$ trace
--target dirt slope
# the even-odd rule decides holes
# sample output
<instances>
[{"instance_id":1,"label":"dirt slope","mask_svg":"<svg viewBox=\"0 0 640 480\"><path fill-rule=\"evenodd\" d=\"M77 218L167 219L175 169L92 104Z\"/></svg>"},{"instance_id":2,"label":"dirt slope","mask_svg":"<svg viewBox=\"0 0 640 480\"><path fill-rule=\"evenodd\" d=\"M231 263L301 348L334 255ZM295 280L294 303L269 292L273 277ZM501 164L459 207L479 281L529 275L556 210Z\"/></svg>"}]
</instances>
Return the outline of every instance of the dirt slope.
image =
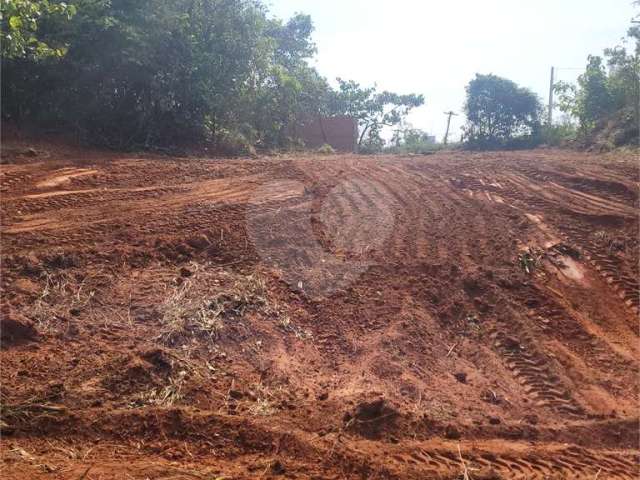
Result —
<instances>
[{"instance_id":1,"label":"dirt slope","mask_svg":"<svg viewBox=\"0 0 640 480\"><path fill-rule=\"evenodd\" d=\"M638 203L640 181L636 159L619 155L600 156L552 150L477 154L444 153L423 157L294 156L239 160L140 158L43 145L30 152L19 145L6 148L1 166L2 240L1 459L5 478L108 479L332 478L633 479L639 476Z\"/></svg>"}]
</instances>

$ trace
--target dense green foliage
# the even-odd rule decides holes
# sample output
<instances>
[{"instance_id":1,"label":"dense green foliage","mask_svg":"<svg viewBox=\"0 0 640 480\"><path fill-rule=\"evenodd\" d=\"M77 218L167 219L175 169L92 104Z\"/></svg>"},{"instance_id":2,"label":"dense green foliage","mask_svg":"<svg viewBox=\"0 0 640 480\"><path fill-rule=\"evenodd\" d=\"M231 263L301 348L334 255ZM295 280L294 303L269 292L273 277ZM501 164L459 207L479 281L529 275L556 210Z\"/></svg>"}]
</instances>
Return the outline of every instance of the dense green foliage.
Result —
<instances>
[{"instance_id":1,"label":"dense green foliage","mask_svg":"<svg viewBox=\"0 0 640 480\"><path fill-rule=\"evenodd\" d=\"M68 5L61 2L24 2L9 0L2 3L4 20L10 14L25 21L16 5L37 4L43 8L36 24L28 23L42 45L67 45L67 49L56 56L22 54L19 46L10 46L11 54L3 50L2 116L19 122L61 128L74 133L82 140L121 149L169 147L179 145L209 145L218 150L231 151L281 147L297 143L290 133L294 123L316 115L355 114L364 128L363 137L374 139L382 126L399 121L412 106L422 103L421 97L362 89L352 82L340 82L340 89L335 92L307 61L316 53L311 37L313 26L310 16L298 14L286 22L270 17L261 0L73 0Z\"/></svg>"},{"instance_id":2,"label":"dense green foliage","mask_svg":"<svg viewBox=\"0 0 640 480\"><path fill-rule=\"evenodd\" d=\"M443 144L436 144L435 137L422 130L414 128L409 125L400 125L394 132L391 142L384 150L387 153L395 153L404 154L408 153L417 154L422 154L431 153L443 147Z\"/></svg>"},{"instance_id":3,"label":"dense green foliage","mask_svg":"<svg viewBox=\"0 0 640 480\"><path fill-rule=\"evenodd\" d=\"M554 87L559 99L559 108L577 121L577 138L583 142L591 143L599 131L611 129L615 146L638 142L638 126L640 122L640 27L636 25L630 28L623 44L604 50L604 56L589 56L585 72L579 76L576 84L558 82ZM631 51L627 46L632 43Z\"/></svg>"},{"instance_id":4,"label":"dense green foliage","mask_svg":"<svg viewBox=\"0 0 640 480\"><path fill-rule=\"evenodd\" d=\"M477 74L466 88L465 112L467 117L467 124L464 130L464 134L467 146L473 148L507 148L531 146L539 133L541 105L537 96L528 89L520 87L512 81L492 74L487 75Z\"/></svg>"},{"instance_id":5,"label":"dense green foliage","mask_svg":"<svg viewBox=\"0 0 640 480\"><path fill-rule=\"evenodd\" d=\"M39 24L49 18L56 18L70 20L76 13L76 7L63 2L51 2L47 0L0 0L0 15L1 27L0 36L2 58L26 58L39 59L51 56L62 56L67 51L64 45L53 46L41 40L38 34Z\"/></svg>"},{"instance_id":6,"label":"dense green foliage","mask_svg":"<svg viewBox=\"0 0 640 480\"><path fill-rule=\"evenodd\" d=\"M329 108L332 113L350 116L358 120L360 131L358 143L362 151L380 151L384 145L384 141L381 136L382 128L398 126L411 110L424 104L424 96L414 94L400 95L389 91L378 92L375 87L364 88L354 81L348 81L338 78L339 88L331 97Z\"/></svg>"}]
</instances>

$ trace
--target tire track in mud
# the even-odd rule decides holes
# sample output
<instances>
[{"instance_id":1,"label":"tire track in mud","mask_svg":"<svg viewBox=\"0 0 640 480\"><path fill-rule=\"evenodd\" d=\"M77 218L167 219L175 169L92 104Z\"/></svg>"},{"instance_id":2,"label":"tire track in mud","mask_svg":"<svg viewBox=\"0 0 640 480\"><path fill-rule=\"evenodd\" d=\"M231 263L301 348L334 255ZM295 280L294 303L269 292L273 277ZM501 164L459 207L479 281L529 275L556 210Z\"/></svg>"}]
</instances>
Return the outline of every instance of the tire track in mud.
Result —
<instances>
[{"instance_id":1,"label":"tire track in mud","mask_svg":"<svg viewBox=\"0 0 640 480\"><path fill-rule=\"evenodd\" d=\"M561 184L565 188L586 194L603 198L611 198L620 204L631 206L637 205L639 194L637 187L634 187L627 183L617 179L595 178L587 176L590 172L585 172L585 175L580 176L546 170L521 169L520 171L528 177L539 182L553 182ZM639 172L634 172L635 177Z\"/></svg>"},{"instance_id":2,"label":"tire track in mud","mask_svg":"<svg viewBox=\"0 0 640 480\"><path fill-rule=\"evenodd\" d=\"M630 480L637 478L639 471L636 459L613 452L598 452L576 447L570 447L547 452L534 449L525 454L519 453L495 453L478 448L457 451L416 446L410 453L392 453L387 457L392 465L400 467L400 471L408 470L415 474L428 475L460 475L466 470L473 479L479 474L482 478L498 478L490 476L498 474L501 478L517 480L547 480L551 478L559 478L577 480L592 480L599 477L611 479Z\"/></svg>"},{"instance_id":3,"label":"tire track in mud","mask_svg":"<svg viewBox=\"0 0 640 480\"><path fill-rule=\"evenodd\" d=\"M412 164L401 164L389 163L386 167L387 171L392 172L397 179L394 183L394 187L407 195L407 202L415 206L407 224L409 229L407 233L415 243L411 257L421 260L437 260L441 258L444 249L441 240L446 233L442 223L444 209L450 208L451 202L450 197L443 192L443 185L434 177L425 177L416 169L410 168Z\"/></svg>"},{"instance_id":4,"label":"tire track in mud","mask_svg":"<svg viewBox=\"0 0 640 480\"><path fill-rule=\"evenodd\" d=\"M382 186L385 190L385 197L390 198L396 213L396 227L389 242L388 255L396 261L401 261L413 263L416 259L421 260L430 259L435 261L443 249L439 248L440 240L444 235L440 221L442 209L449 204L448 198L443 196L438 188L428 189L422 178L414 174L403 165L398 165L388 162L379 166L378 171L368 169L361 172L375 183Z\"/></svg>"},{"instance_id":5,"label":"tire track in mud","mask_svg":"<svg viewBox=\"0 0 640 480\"><path fill-rule=\"evenodd\" d=\"M635 217L635 209L627 204L614 202L600 197L579 192L552 182L547 182L543 185L534 185L525 177L515 174L506 174L505 178L521 192L526 192L528 203L538 207L554 207L553 210L567 211L578 214L589 215L616 215L631 218Z\"/></svg>"},{"instance_id":6,"label":"tire track in mud","mask_svg":"<svg viewBox=\"0 0 640 480\"><path fill-rule=\"evenodd\" d=\"M616 371L634 369L634 364L613 350L610 345L601 338L588 331L576 317L557 301L553 299L551 292L544 292L531 284L528 289L523 300L523 305L527 308L532 309L534 313L531 324L540 336L544 338L552 338L558 340L565 346L569 348L582 359L589 368L597 372Z\"/></svg>"},{"instance_id":7,"label":"tire track in mud","mask_svg":"<svg viewBox=\"0 0 640 480\"><path fill-rule=\"evenodd\" d=\"M387 257L398 261L407 257L415 257L416 249L415 240L410 226L414 225L418 217L416 209L416 199L414 195L406 190L401 190L397 179L394 174L390 174L381 167L379 167L375 173L369 169L358 172L364 175L371 181L376 182L385 190L383 196L391 205L395 219L395 227L387 243L388 246L384 252Z\"/></svg>"},{"instance_id":8,"label":"tire track in mud","mask_svg":"<svg viewBox=\"0 0 640 480\"><path fill-rule=\"evenodd\" d=\"M524 178L508 174L505 179L501 179L501 183L507 185L507 189L498 192L513 201L523 203L529 211L542 212L571 210L579 214L590 215L599 211L605 216L609 215L622 221L630 212L631 204L638 198L622 184L615 182L604 182L593 181L604 189L611 188L623 189L627 194L623 201L617 203L593 195L571 190L571 187L563 187L549 180L554 175L533 170L520 170L529 178L546 184L548 188L543 195L540 187L526 186ZM623 301L637 313L640 306L640 285L637 271L629 271L620 259L613 255L601 251L589 237L593 227L571 227L563 222L558 231L559 236L570 242L574 239L587 254L587 259ZM475 178L464 180L459 186L476 190L487 190L487 185ZM602 194L601 189L595 193ZM624 212L622 217L617 215ZM580 203L580 208L575 204Z\"/></svg>"},{"instance_id":9,"label":"tire track in mud","mask_svg":"<svg viewBox=\"0 0 640 480\"><path fill-rule=\"evenodd\" d=\"M637 278L632 277L628 274L624 273L622 261L614 256L596 251L590 254L587 258L604 279L625 303L637 313L640 306L640 285Z\"/></svg>"},{"instance_id":10,"label":"tire track in mud","mask_svg":"<svg viewBox=\"0 0 640 480\"><path fill-rule=\"evenodd\" d=\"M196 194L168 201L165 197L184 194L176 184L153 187L154 193L70 193L10 201L12 210L57 215L60 208L75 223L69 228L27 231L11 236L10 251L45 251L54 245L82 256L98 251L115 264L122 259L111 253L122 247L157 256L165 244L172 250L188 248L189 238L202 235L211 239L211 256L227 254L230 262L249 254L247 216L284 212L270 228L285 230L281 242L304 254L313 244L291 242L308 230L305 219L314 225L311 240L319 241L323 250L336 256L336 247L366 246L370 237L363 225L379 220L377 213L388 210L394 213L390 238L369 257L384 267L364 274L354 296L344 288L337 296L319 302L296 299L296 308L306 307L317 348L331 367L315 364L312 371L348 382L358 383L338 366L368 361L356 348L377 348L379 337L386 340L393 328L405 329L399 319L414 308L433 308L414 299L436 286L465 308L474 309L474 300L460 290L464 276L488 265L501 279L518 269L513 264L513 241L520 239L518 227L526 212L545 214L545 220L588 254L598 272L633 306L639 305L627 293L638 288L628 261L594 241L593 232L579 219L564 226L574 205L597 216L604 213L595 199L607 185L576 184L589 198L563 190L573 186L548 172L523 171L507 161L489 161L485 170L474 161L426 164L426 160L352 159L335 158L286 177L289 182L303 184L304 194L289 195L293 190L285 185L272 197L251 202L251 185L241 180L221 192L208 192L204 181ZM415 442L424 431L410 428L397 439L385 431L381 443L349 436L337 450L363 447L351 456L361 462L375 462L400 478L460 477L463 461L473 478L492 478L483 472L496 472L502 478L527 479L573 478L577 479L638 478L637 460L624 451L597 450L593 439L585 443L595 450L546 444L538 439L514 449L506 437L529 409L542 419L539 432L568 420L580 432L596 432L613 445L616 427L598 425L587 414L588 397L568 387L581 375L612 376L621 368L630 376L634 366L597 331L586 328L600 319L581 323L582 311L554 299L551 293L531 280L516 279L526 285L500 291L508 305L527 306L532 324L515 319L495 319L502 307L483 297L491 306L481 347L491 359L490 368L501 361L516 379L505 383L505 396L518 391L517 400L503 413L494 448L462 435L461 453L445 439ZM157 273L146 271L147 281L129 294L133 308L152 308L159 297L157 286L171 282L183 257L164 263ZM452 373L424 360L432 352L425 350L402 349L408 365L394 357L387 357L437 386L437 378ZM317 403L312 394L307 401L264 421L305 423L304 408L310 414ZM152 178L167 182L167 172L173 172L180 180L214 175L203 167L190 174L183 166L166 168L160 162ZM632 198L622 195L605 204L605 214L620 220L607 233L626 221L624 210ZM552 355L560 342L590 368L575 364L576 375L563 373L564 357ZM620 324L621 307L599 293L608 310L597 327ZM461 407L481 416L500 411L505 405L476 406L472 400ZM629 389L616 388L611 397L629 405L636 395ZM118 175L105 174L102 180L83 178L75 183L90 185L129 173L121 164ZM317 429L305 426L303 437L313 438L314 445L323 443ZM119 183L125 186L150 169L140 167ZM342 408L340 393L331 391L331 407ZM276 178L285 178L287 169L279 166L268 173ZM470 377L469 398L479 398L474 377ZM340 424L342 412L330 412L326 421ZM90 223L103 208L108 219L105 223ZM461 345L451 359L452 365L467 353ZM527 184L552 189L551 199ZM461 335L460 340L473 347L478 338ZM566 441L580 443L574 431L565 435ZM418 329L430 324L418 319L409 325ZM376 362L385 363L385 354L376 351ZM369 253L356 249L352 256L367 257ZM403 413L414 405L405 403L398 407ZM433 327L450 328L434 318ZM497 276L486 282L497 288ZM522 406L521 389L529 400ZM397 301L405 296L412 299L405 304ZM294 377L290 388L299 388ZM502 205L494 195L507 200ZM300 355L294 361L305 362Z\"/></svg>"},{"instance_id":11,"label":"tire track in mud","mask_svg":"<svg viewBox=\"0 0 640 480\"><path fill-rule=\"evenodd\" d=\"M536 405L550 408L559 413L570 416L579 417L584 415L584 409L575 401L558 376L554 372L548 359L536 346L536 342L526 333L515 334L506 332L514 332L513 322L502 321L498 323L498 330L492 334L494 348L500 354L504 363L527 394L536 401ZM523 332L522 328L516 330Z\"/></svg>"},{"instance_id":12,"label":"tire track in mud","mask_svg":"<svg viewBox=\"0 0 640 480\"><path fill-rule=\"evenodd\" d=\"M634 312L638 313L640 306L640 287L638 265L633 263L626 262L615 254L615 239L608 239L608 234L606 229L594 232L594 227L575 223L562 226L561 234L564 238L580 246L584 253L586 258L618 297ZM599 243L594 237L601 237ZM637 254L631 256L637 258Z\"/></svg>"},{"instance_id":13,"label":"tire track in mud","mask_svg":"<svg viewBox=\"0 0 640 480\"><path fill-rule=\"evenodd\" d=\"M26 168L17 168L16 171L8 171L2 172L0 179L0 192L7 192L11 190L19 190L21 186L33 183L32 180L39 177L39 175L28 171Z\"/></svg>"}]
</instances>

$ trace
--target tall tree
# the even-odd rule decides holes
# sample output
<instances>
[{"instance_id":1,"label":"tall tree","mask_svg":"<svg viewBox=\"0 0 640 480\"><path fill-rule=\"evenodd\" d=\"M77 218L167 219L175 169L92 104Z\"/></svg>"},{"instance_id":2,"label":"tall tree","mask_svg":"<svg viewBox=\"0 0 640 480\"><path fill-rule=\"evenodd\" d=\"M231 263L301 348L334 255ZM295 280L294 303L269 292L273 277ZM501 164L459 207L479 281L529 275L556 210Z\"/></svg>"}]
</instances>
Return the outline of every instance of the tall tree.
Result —
<instances>
[{"instance_id":1,"label":"tall tree","mask_svg":"<svg viewBox=\"0 0 640 480\"><path fill-rule=\"evenodd\" d=\"M520 87L512 81L492 74L484 75L476 73L476 77L466 86L466 95L465 110L467 118L467 124L464 131L468 145L478 147L488 148L495 147L506 147L515 145L514 140L522 141L536 134L540 126L540 118L541 106L540 101L536 95L528 89Z\"/></svg>"},{"instance_id":2,"label":"tall tree","mask_svg":"<svg viewBox=\"0 0 640 480\"><path fill-rule=\"evenodd\" d=\"M40 59L52 56L61 57L66 51L66 45L62 44L56 45L43 41L38 31L42 22L52 18L57 18L69 20L76 14L76 7L63 2L57 2L45 0L0 0L0 20L1 24L0 37L2 58L25 58Z\"/></svg>"},{"instance_id":3,"label":"tall tree","mask_svg":"<svg viewBox=\"0 0 640 480\"><path fill-rule=\"evenodd\" d=\"M391 127L399 125L412 109L424 105L424 96L417 94L399 94L387 91L378 92L376 87L362 87L354 81L348 81L338 78L338 89L334 94L331 100L330 107L331 113L339 115L348 115L358 120L360 131L358 141L359 146L366 142L374 148L383 146L383 142L380 135L384 127Z\"/></svg>"}]
</instances>

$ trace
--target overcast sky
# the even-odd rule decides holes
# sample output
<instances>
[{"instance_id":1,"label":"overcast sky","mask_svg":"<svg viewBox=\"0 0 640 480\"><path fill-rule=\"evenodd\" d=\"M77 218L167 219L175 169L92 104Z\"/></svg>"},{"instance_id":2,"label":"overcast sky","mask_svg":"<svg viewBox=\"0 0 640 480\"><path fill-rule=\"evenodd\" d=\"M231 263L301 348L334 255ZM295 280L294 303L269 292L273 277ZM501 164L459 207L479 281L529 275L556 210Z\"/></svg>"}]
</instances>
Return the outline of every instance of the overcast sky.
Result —
<instances>
[{"instance_id":1,"label":"overcast sky","mask_svg":"<svg viewBox=\"0 0 640 480\"><path fill-rule=\"evenodd\" d=\"M574 68L585 66L587 54L601 54L603 49L617 44L624 35L634 14L632 0L451 0L439 1L417 0L266 0L274 15L285 19L297 12L310 13L315 25L314 39L319 50L314 63L320 73L331 80L338 76L401 93L423 93L427 103L411 115L409 122L442 138L446 122L443 112L450 109L462 113L465 86L475 73L492 73L509 78L533 90L546 102L548 95L550 66L560 67L558 77L562 80L573 80L580 72ZM458 127L464 122L464 116L458 116L452 123L455 135L459 135Z\"/></svg>"}]
</instances>

